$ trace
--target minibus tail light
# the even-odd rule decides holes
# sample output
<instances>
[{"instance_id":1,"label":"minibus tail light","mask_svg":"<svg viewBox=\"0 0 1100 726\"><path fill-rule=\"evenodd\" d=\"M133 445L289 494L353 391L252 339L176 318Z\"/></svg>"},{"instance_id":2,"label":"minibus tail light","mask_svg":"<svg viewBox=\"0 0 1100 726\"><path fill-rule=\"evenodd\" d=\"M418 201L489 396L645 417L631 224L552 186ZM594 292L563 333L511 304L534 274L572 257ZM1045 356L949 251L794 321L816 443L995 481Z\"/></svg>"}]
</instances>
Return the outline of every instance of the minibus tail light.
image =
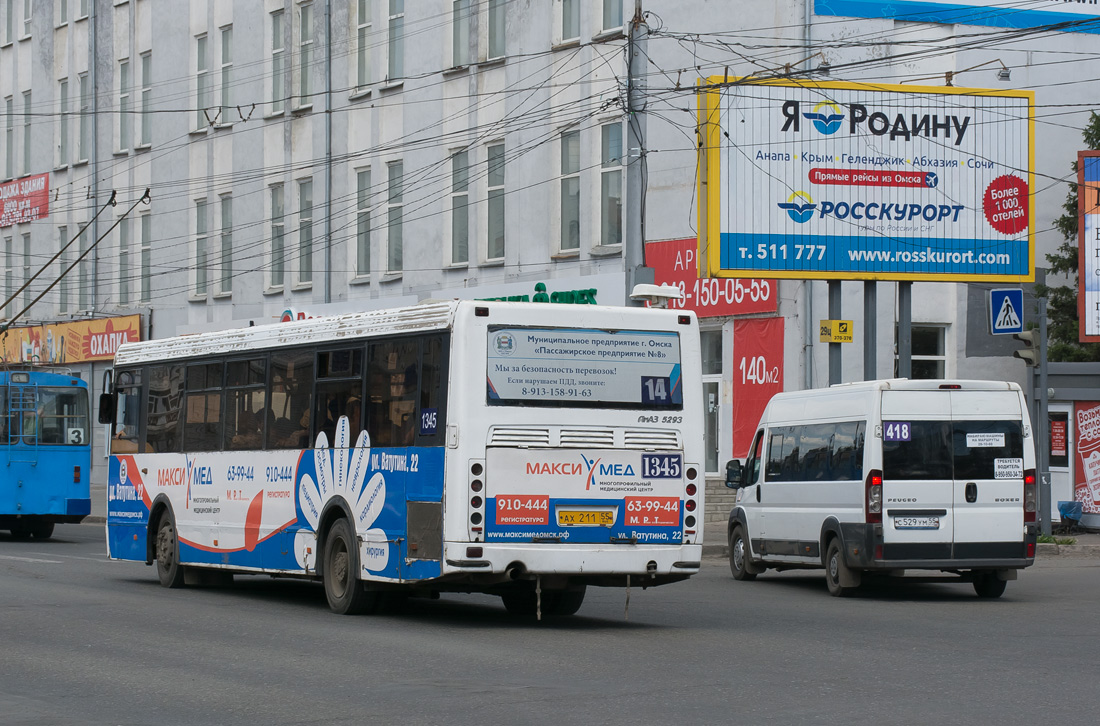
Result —
<instances>
[{"instance_id":1,"label":"minibus tail light","mask_svg":"<svg viewBox=\"0 0 1100 726\"><path fill-rule=\"evenodd\" d=\"M865 496L866 518L867 523L882 523L882 472L878 470L873 470L868 475L865 481L866 497Z\"/></svg>"},{"instance_id":2,"label":"minibus tail light","mask_svg":"<svg viewBox=\"0 0 1100 726\"><path fill-rule=\"evenodd\" d=\"M1034 469L1029 469L1024 471L1024 487L1023 491L1024 513L1024 523L1033 523L1037 521L1037 498L1036 473Z\"/></svg>"}]
</instances>

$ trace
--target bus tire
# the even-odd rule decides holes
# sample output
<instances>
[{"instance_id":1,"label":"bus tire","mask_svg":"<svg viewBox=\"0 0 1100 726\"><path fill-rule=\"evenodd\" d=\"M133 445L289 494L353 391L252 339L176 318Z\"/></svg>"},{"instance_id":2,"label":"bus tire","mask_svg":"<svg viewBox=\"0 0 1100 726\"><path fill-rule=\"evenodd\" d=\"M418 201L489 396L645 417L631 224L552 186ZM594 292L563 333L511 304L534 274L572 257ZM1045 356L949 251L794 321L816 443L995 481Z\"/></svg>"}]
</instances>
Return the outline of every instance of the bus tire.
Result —
<instances>
[{"instance_id":1,"label":"bus tire","mask_svg":"<svg viewBox=\"0 0 1100 726\"><path fill-rule=\"evenodd\" d=\"M541 594L541 614L544 619L571 616L579 610L586 594L587 586L583 584L565 589L545 589ZM507 611L512 615L526 618L535 617L539 609L538 598L533 588L524 588L501 594L502 601Z\"/></svg>"},{"instance_id":2,"label":"bus tire","mask_svg":"<svg viewBox=\"0 0 1100 726\"><path fill-rule=\"evenodd\" d=\"M31 527L21 523L10 528L11 537L15 540L28 540L31 536Z\"/></svg>"},{"instance_id":3,"label":"bus tire","mask_svg":"<svg viewBox=\"0 0 1100 726\"><path fill-rule=\"evenodd\" d=\"M31 529L31 533L35 539L45 540L50 538L54 531L54 522L44 521L35 524Z\"/></svg>"},{"instance_id":4,"label":"bus tire","mask_svg":"<svg viewBox=\"0 0 1100 726\"><path fill-rule=\"evenodd\" d=\"M973 582L973 586L978 597L985 599L995 599L1000 597L1004 592L1006 588L1007 582L999 578L995 572L984 572L975 574Z\"/></svg>"},{"instance_id":5,"label":"bus tire","mask_svg":"<svg viewBox=\"0 0 1100 726\"><path fill-rule=\"evenodd\" d=\"M359 569L358 542L346 518L340 518L333 523L326 537L323 578L325 593L330 609L337 614L350 615L371 612L376 609L380 598L380 593L376 591L368 591L358 577Z\"/></svg>"},{"instance_id":6,"label":"bus tire","mask_svg":"<svg viewBox=\"0 0 1100 726\"><path fill-rule=\"evenodd\" d=\"M845 597L851 595L855 588L840 584L849 579L849 569L844 560L839 538L835 537L829 541L825 562L826 580L829 593L835 597Z\"/></svg>"},{"instance_id":7,"label":"bus tire","mask_svg":"<svg viewBox=\"0 0 1100 726\"><path fill-rule=\"evenodd\" d=\"M759 570L754 567L751 561L751 556L748 544L745 539L743 527L736 525L731 534L729 544L729 562L732 575L735 580L742 581L754 580Z\"/></svg>"},{"instance_id":8,"label":"bus tire","mask_svg":"<svg viewBox=\"0 0 1100 726\"><path fill-rule=\"evenodd\" d=\"M168 588L175 588L182 587L184 583L184 569L179 560L179 548L178 539L172 516L166 511L162 516L157 528L155 544L155 551L159 581L162 586Z\"/></svg>"}]
</instances>

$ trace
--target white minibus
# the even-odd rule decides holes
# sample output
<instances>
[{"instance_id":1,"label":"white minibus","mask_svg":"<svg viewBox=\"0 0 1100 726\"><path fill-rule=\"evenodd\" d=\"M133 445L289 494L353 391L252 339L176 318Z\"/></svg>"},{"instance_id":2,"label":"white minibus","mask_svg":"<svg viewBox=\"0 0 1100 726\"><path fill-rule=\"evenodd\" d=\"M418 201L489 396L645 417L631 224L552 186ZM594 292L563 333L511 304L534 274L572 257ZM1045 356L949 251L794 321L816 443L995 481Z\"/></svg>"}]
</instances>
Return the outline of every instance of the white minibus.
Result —
<instances>
[{"instance_id":1,"label":"white minibus","mask_svg":"<svg viewBox=\"0 0 1100 726\"><path fill-rule=\"evenodd\" d=\"M728 519L729 565L736 580L749 580L768 569L823 567L831 595L844 596L860 585L863 573L902 574L907 570L937 571L937 576L972 582L979 597L998 598L1020 569L1033 564L1037 529L1037 499L1035 449L1025 399L1017 383L988 381L897 379L837 385L822 389L776 394L766 407L744 466L734 459L727 467L727 486L737 490L736 503Z\"/></svg>"}]
</instances>

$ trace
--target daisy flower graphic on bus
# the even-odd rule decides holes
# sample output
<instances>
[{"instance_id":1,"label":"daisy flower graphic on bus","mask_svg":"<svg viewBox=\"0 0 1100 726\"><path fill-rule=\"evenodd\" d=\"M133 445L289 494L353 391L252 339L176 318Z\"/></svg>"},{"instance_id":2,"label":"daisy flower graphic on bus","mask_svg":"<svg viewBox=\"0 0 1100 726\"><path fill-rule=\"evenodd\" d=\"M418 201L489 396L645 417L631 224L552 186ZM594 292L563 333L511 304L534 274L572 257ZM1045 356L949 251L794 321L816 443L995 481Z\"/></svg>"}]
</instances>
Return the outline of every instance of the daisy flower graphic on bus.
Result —
<instances>
[{"instance_id":1,"label":"daisy flower graphic on bus","mask_svg":"<svg viewBox=\"0 0 1100 726\"><path fill-rule=\"evenodd\" d=\"M299 520L305 524L295 535L294 550L298 565L311 570L317 562L314 554L322 544L318 542L317 531L322 512L331 498L342 497L352 515L354 530L362 534L365 546L360 548L360 562L363 573L380 573L389 564L390 544L384 530L373 526L384 508L386 497L386 481L382 472L376 472L368 479L371 450L369 434L364 429L351 448L348 418L343 416L339 420L331 447L325 432L319 432L313 449L304 451L299 460L295 477Z\"/></svg>"}]
</instances>

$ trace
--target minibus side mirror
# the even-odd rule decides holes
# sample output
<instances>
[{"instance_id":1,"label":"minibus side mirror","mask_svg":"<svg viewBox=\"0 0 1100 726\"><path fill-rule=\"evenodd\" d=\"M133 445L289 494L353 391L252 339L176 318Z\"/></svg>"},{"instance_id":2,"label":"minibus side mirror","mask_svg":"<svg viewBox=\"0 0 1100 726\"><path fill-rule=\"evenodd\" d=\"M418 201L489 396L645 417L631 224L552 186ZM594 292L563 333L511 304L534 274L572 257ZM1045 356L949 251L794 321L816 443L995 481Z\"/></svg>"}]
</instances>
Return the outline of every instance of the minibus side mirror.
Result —
<instances>
[{"instance_id":1,"label":"minibus side mirror","mask_svg":"<svg viewBox=\"0 0 1100 726\"><path fill-rule=\"evenodd\" d=\"M114 397L112 393L102 393L99 398L98 422L101 424L109 424L113 423L115 414L114 405Z\"/></svg>"},{"instance_id":2,"label":"minibus side mirror","mask_svg":"<svg viewBox=\"0 0 1100 726\"><path fill-rule=\"evenodd\" d=\"M726 478L725 485L729 488L735 489L742 487L742 467L739 460L733 459L728 462L726 466Z\"/></svg>"}]
</instances>

